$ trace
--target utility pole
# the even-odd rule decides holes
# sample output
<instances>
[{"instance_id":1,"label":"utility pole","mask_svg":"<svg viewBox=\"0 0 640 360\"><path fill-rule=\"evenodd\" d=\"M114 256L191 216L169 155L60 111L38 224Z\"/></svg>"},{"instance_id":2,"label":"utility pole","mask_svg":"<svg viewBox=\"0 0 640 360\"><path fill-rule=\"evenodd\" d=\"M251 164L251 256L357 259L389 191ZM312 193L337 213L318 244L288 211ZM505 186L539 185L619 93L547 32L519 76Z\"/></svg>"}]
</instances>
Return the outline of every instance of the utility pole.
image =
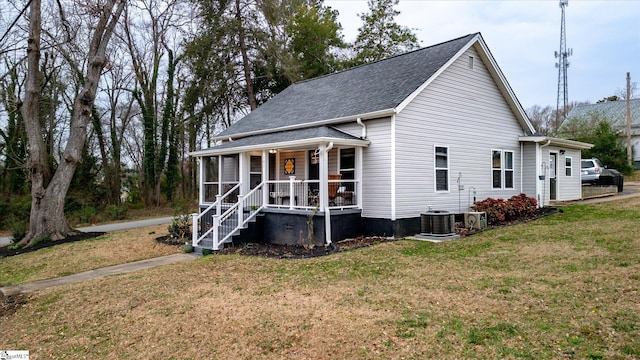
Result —
<instances>
[{"instance_id":1,"label":"utility pole","mask_svg":"<svg viewBox=\"0 0 640 360\"><path fill-rule=\"evenodd\" d=\"M559 129L566 116L568 105L568 94L567 69L569 66L568 57L572 55L572 49L567 50L566 45L565 11L565 7L568 6L568 0L560 0L561 16L560 47L558 52L555 52L555 56L559 61L555 64L558 69L558 83L557 96L556 119L556 130Z\"/></svg>"},{"instance_id":2,"label":"utility pole","mask_svg":"<svg viewBox=\"0 0 640 360\"><path fill-rule=\"evenodd\" d=\"M630 102L630 72L627 72L626 77L626 110L627 132L627 153L628 163L631 167L633 165L632 161L633 161L632 153L631 136L631 125Z\"/></svg>"}]
</instances>

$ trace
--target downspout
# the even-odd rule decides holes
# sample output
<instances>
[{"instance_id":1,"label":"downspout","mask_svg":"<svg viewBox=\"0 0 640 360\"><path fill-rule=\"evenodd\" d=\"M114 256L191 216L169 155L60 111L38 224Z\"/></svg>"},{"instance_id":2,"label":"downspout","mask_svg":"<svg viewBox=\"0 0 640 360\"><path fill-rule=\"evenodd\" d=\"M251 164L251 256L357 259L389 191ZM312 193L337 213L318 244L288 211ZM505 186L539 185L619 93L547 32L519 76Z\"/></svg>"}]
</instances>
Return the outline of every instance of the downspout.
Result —
<instances>
[{"instance_id":1,"label":"downspout","mask_svg":"<svg viewBox=\"0 0 640 360\"><path fill-rule=\"evenodd\" d=\"M325 205L324 214L325 212L325 241L326 245L332 245L331 232L331 226L330 209L327 202ZM324 150L324 160L325 158L328 165L329 158L329 151L333 148L334 144L333 142L329 142L328 146ZM329 187L324 187L327 188ZM329 195L324 195L327 196Z\"/></svg>"},{"instance_id":2,"label":"downspout","mask_svg":"<svg viewBox=\"0 0 640 360\"><path fill-rule=\"evenodd\" d=\"M362 128L361 137L362 139L366 139L367 137L367 128L365 124L363 123L362 118L358 117L356 120L357 124L361 126Z\"/></svg>"}]
</instances>

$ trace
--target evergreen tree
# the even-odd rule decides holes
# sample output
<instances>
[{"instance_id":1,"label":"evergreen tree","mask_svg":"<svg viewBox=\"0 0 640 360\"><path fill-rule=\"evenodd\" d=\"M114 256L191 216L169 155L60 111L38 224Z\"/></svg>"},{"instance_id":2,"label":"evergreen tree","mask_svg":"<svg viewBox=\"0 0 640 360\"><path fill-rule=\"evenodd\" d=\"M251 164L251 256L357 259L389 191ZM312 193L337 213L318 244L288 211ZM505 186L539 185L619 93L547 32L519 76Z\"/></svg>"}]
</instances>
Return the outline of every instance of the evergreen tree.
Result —
<instances>
[{"instance_id":1,"label":"evergreen tree","mask_svg":"<svg viewBox=\"0 0 640 360\"><path fill-rule=\"evenodd\" d=\"M363 22L363 26L359 28L357 37L354 45L354 49L356 53L354 60L355 65L376 61L389 57L413 50L419 47L419 43L412 29L400 25L395 22L395 17L401 13L394 9L399 0L368 0L369 13L360 14L360 17Z\"/></svg>"}]
</instances>

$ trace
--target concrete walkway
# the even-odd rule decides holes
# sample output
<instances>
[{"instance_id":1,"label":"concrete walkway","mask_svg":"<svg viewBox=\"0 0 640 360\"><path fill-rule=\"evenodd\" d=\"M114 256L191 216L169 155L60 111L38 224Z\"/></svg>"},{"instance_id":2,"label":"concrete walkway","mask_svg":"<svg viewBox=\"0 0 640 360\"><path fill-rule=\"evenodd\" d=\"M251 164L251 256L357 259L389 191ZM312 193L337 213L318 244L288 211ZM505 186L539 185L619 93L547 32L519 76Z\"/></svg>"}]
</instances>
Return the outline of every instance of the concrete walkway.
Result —
<instances>
[{"instance_id":1,"label":"concrete walkway","mask_svg":"<svg viewBox=\"0 0 640 360\"><path fill-rule=\"evenodd\" d=\"M130 229L149 226L168 224L173 220L173 217L161 217L163 218L158 218L135 221L116 223L101 225L96 225L85 227L75 228L82 232L109 232L113 231ZM5 246L11 244L11 237L0 237L0 247Z\"/></svg>"},{"instance_id":2,"label":"concrete walkway","mask_svg":"<svg viewBox=\"0 0 640 360\"><path fill-rule=\"evenodd\" d=\"M123 274L146 269L166 265L189 261L201 257L197 254L174 254L161 257L143 260L135 262L122 264L83 272L67 276L57 278L42 280L21 285L6 287L0 287L0 291L6 296L18 293L30 292L58 286L70 284L119 274Z\"/></svg>"}]
</instances>

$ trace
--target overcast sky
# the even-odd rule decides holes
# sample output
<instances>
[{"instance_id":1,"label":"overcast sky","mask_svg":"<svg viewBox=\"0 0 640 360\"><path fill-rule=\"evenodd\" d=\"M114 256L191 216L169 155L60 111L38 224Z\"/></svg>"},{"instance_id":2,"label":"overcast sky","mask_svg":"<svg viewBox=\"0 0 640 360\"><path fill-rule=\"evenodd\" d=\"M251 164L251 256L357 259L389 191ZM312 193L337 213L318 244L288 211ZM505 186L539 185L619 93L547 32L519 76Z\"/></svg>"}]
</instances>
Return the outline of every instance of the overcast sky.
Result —
<instances>
[{"instance_id":1,"label":"overcast sky","mask_svg":"<svg viewBox=\"0 0 640 360\"><path fill-rule=\"evenodd\" d=\"M494 1L486 0L467 1L401 0L396 9L402 12L395 20L400 24L414 29L423 47L442 42L472 33L480 32L525 110L534 105L550 105L555 108L557 99L558 71L554 54L560 47L561 9L557 0L523 1ZM631 72L631 81L640 84L640 0L606 1L569 0L569 4L565 9L567 48L573 48L573 56L569 57L568 82L569 101L588 101L592 103L626 88L626 72ZM339 20L342 25L346 41L354 41L361 23L358 14L367 11L367 0L328 0L324 3L340 12Z\"/></svg>"}]
</instances>

